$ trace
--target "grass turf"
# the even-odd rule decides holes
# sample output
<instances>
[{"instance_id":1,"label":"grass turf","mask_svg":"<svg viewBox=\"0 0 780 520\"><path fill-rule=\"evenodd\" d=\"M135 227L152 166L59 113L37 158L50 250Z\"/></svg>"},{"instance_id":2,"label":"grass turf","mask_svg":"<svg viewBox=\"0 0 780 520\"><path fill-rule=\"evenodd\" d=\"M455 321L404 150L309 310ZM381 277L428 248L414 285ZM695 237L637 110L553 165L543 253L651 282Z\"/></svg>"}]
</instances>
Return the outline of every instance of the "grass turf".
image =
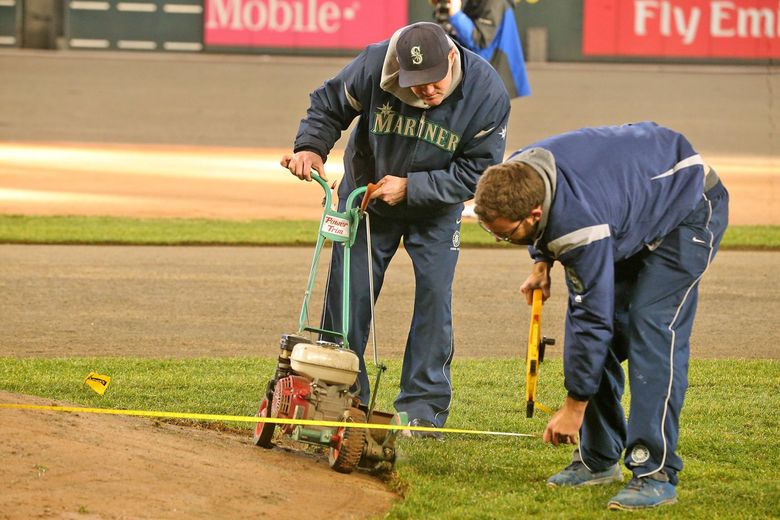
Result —
<instances>
[{"instance_id":1,"label":"grass turf","mask_svg":"<svg viewBox=\"0 0 780 520\"><path fill-rule=\"evenodd\" d=\"M145 219L114 217L44 216L0 215L0 243L33 244L73 244L204 245L212 244L229 245L255 245L259 246L276 245L313 245L317 235L317 222L308 220L227 220L167 218ZM721 249L780 249L780 226L733 226L728 229L721 245ZM498 244L474 222L463 222L460 239L462 247L510 247L505 243Z\"/></svg>"},{"instance_id":2,"label":"grass turf","mask_svg":"<svg viewBox=\"0 0 780 520\"><path fill-rule=\"evenodd\" d=\"M780 460L777 437L780 420L780 361L732 360L692 360L690 371L690 385L683 414L679 452L685 463L678 492L680 504L637 515L641 517L686 518L780 518ZM548 489L543 481L569 462L571 448L543 445L540 440L460 435L449 435L445 442L407 439L400 440L400 459L393 485L406 499L395 504L387 519L441 518L446 519L520 518L532 515L545 518L601 518L616 515L605 510L607 500L621 488L620 484L584 489ZM96 407L239 415L254 415L266 378L272 374L274 360L262 358L167 360L104 358L40 359L0 358L0 389L46 397ZM452 378L456 390L448 427L542 433L548 417L539 412L533 419L524 418L522 363L518 360L460 360L453 363ZM553 407L564 398L561 359L549 359L543 366L538 400ZM400 372L400 361L391 359L378 400L380 409L390 410ZM113 377L105 397L98 396L81 383L91 369ZM239 423L250 443L249 423Z\"/></svg>"}]
</instances>

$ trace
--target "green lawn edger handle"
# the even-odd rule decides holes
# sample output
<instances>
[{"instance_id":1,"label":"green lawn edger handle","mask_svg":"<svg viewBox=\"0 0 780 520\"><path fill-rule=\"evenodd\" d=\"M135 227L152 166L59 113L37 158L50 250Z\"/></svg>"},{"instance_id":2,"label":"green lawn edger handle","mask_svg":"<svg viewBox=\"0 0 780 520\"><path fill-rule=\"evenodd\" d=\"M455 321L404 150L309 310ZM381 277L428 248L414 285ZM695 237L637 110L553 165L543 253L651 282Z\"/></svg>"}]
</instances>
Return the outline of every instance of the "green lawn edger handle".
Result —
<instances>
[{"instance_id":1,"label":"green lawn edger handle","mask_svg":"<svg viewBox=\"0 0 780 520\"><path fill-rule=\"evenodd\" d=\"M332 191L325 180L312 171L311 176L323 189L325 194L324 209L318 232L318 236L309 275L307 288L299 319L299 332L307 331L341 338L343 347L350 348L347 337L349 329L350 248L354 244L359 223L368 201L364 199L359 207L353 207L356 198L369 190L373 191L374 186L368 187L359 187L352 191L347 199L345 212L339 212L332 209ZM344 244L343 278L342 291L342 333L314 327L306 326L308 319L308 305L313 289L319 257L326 239L335 243L340 242Z\"/></svg>"}]
</instances>

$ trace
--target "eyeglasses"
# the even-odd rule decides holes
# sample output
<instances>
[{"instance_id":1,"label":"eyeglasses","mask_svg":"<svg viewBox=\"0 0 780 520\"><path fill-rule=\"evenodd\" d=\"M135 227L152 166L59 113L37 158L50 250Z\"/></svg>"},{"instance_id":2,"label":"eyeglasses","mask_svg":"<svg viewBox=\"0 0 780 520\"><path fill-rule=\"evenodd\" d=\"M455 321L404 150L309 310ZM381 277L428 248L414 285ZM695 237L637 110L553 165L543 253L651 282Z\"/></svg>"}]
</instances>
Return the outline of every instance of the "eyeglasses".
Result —
<instances>
[{"instance_id":1,"label":"eyeglasses","mask_svg":"<svg viewBox=\"0 0 780 520\"><path fill-rule=\"evenodd\" d=\"M504 236L498 235L484 225L483 221L479 220L478 219L478 223L481 228L492 236L497 240L507 242L511 242L511 238L517 231L521 226L523 222L522 220L516 225L508 235Z\"/></svg>"}]
</instances>

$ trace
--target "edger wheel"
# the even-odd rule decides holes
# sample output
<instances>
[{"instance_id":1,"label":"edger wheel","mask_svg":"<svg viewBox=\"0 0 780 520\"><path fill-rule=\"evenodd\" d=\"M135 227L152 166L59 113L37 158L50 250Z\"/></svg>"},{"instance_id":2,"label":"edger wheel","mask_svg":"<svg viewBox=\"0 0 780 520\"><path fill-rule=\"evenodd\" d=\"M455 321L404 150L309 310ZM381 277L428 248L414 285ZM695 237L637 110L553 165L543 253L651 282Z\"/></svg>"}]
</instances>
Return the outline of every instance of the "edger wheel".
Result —
<instances>
[{"instance_id":1,"label":"edger wheel","mask_svg":"<svg viewBox=\"0 0 780 520\"><path fill-rule=\"evenodd\" d=\"M342 473L350 473L358 466L364 450L366 442L366 430L362 428L349 427L351 428L340 427L337 433L339 439L335 445L329 451L329 463L331 468ZM366 418L365 413L356 408L351 408L344 412L344 422L366 423Z\"/></svg>"},{"instance_id":2,"label":"edger wheel","mask_svg":"<svg viewBox=\"0 0 780 520\"><path fill-rule=\"evenodd\" d=\"M253 441L255 445L265 448L272 448L273 446L272 440L275 427L274 423L257 422L253 438ZM260 407L255 417L269 417L270 409L268 400L266 397L261 403Z\"/></svg>"}]
</instances>

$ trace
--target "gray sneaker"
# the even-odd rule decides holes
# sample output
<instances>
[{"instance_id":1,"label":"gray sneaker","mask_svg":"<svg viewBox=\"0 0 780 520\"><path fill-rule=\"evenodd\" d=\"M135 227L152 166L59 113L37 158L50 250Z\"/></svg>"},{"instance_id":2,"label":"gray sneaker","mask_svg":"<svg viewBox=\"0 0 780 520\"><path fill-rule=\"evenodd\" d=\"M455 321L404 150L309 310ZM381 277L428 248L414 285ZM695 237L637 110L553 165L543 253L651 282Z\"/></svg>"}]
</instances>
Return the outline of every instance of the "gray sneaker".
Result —
<instances>
[{"instance_id":1,"label":"gray sneaker","mask_svg":"<svg viewBox=\"0 0 780 520\"><path fill-rule=\"evenodd\" d=\"M623 481L623 476L618 462L604 471L592 472L579 460L575 460L560 472L550 477L547 481L548 487L571 487L597 485Z\"/></svg>"},{"instance_id":2,"label":"gray sneaker","mask_svg":"<svg viewBox=\"0 0 780 520\"><path fill-rule=\"evenodd\" d=\"M436 431L431 431L403 430L402 435L406 437L412 437L428 439L433 439L439 441L444 441L444 434ZM416 427L436 428L436 426L430 421L423 419L416 418L409 421L409 426Z\"/></svg>"},{"instance_id":3,"label":"gray sneaker","mask_svg":"<svg viewBox=\"0 0 780 520\"><path fill-rule=\"evenodd\" d=\"M627 486L608 502L608 510L635 510L652 508L677 502L676 489L663 470L652 475L639 478L633 477Z\"/></svg>"}]
</instances>

